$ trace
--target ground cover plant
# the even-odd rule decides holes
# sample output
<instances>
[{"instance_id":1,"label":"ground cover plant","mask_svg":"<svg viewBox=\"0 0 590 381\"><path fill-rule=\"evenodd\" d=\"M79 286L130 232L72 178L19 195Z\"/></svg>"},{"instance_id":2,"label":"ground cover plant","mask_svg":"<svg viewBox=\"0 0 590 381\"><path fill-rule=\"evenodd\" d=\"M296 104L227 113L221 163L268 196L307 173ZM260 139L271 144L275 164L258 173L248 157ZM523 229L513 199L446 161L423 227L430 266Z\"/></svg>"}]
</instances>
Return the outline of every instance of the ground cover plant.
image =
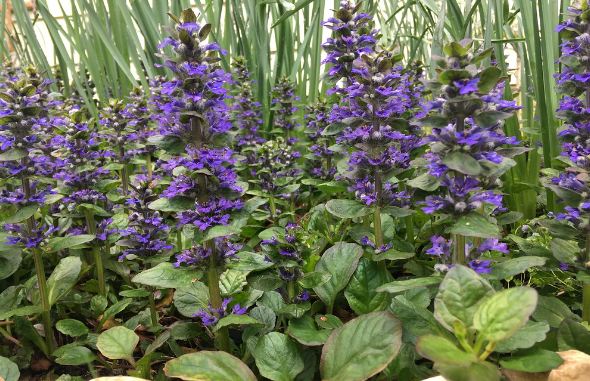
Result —
<instances>
[{"instance_id":1,"label":"ground cover plant","mask_svg":"<svg viewBox=\"0 0 590 381\"><path fill-rule=\"evenodd\" d=\"M176 1L160 27L167 34L156 44L141 21L164 19L146 16L145 3L113 5L145 30L145 49L133 61L137 76L117 58L116 66L95 67L84 49L77 67L61 50L58 68L45 69L37 49L21 45L17 64L7 60L0 69L0 380L15 381L22 377L68 381L127 375L146 380L287 381L422 380L439 374L452 381L500 381L518 372L531 375L551 371L565 362L557 352L576 350L590 355L590 147L590 59L590 2L564 3L561 23L546 14L548 3L507 2L486 8L496 21L486 23L515 45L523 66L533 64L520 44L530 42L535 67L522 82L536 85L523 91L512 85L501 40L473 38L471 15L486 16L481 1L466 3L464 15L455 0L442 2L427 65L405 46L393 43L387 23L414 8L402 6L386 21L377 3L337 2L329 18L322 22L316 12L304 46L289 59L283 46L277 50L273 78L260 58L246 47L246 34L235 41L220 33L221 8L181 9ZM297 12L323 9L323 3L277 1L272 26L284 44L290 45L288 24ZM108 51L104 26L92 4L80 4ZM40 1L39 6L59 52L59 28ZM461 15L459 39L453 25L445 25L445 9ZM561 98L550 116L551 89L543 87L552 80ZM73 16L72 35L81 45L80 18ZM514 38L510 24L520 14L518 29L531 33ZM295 70L304 57L323 58ZM542 65L559 69L549 81ZM135 87L122 78L118 87L114 74L132 77ZM243 33L240 16L228 19ZM325 28L329 37L318 42L319 27ZM29 25L21 14L17 19L26 32ZM321 76L323 87L305 81ZM555 66L549 51L560 48ZM555 28L554 36L539 26Z\"/></svg>"}]
</instances>

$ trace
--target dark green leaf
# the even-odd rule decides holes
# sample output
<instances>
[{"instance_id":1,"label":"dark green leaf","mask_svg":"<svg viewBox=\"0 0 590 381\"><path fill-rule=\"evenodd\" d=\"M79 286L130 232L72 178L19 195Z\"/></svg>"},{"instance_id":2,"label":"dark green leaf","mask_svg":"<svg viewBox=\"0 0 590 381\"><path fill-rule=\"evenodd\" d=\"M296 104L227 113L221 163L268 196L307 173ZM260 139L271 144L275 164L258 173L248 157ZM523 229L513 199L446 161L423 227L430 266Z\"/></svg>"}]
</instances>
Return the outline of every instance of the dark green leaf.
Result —
<instances>
[{"instance_id":1,"label":"dark green leaf","mask_svg":"<svg viewBox=\"0 0 590 381\"><path fill-rule=\"evenodd\" d=\"M354 381L365 380L382 371L393 359L401 348L402 342L402 333L401 322L385 310L363 315L350 321L341 327L334 330L323 347L320 365L320 372L324 381Z\"/></svg>"}]
</instances>

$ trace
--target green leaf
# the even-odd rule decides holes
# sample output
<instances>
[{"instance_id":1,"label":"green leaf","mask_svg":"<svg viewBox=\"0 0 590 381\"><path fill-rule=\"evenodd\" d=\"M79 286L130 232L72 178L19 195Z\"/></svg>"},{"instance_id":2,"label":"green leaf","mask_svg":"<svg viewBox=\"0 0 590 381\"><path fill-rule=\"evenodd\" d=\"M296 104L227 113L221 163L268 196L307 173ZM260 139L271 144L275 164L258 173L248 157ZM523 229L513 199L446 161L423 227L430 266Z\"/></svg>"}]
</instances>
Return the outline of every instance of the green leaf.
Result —
<instances>
[{"instance_id":1,"label":"green leaf","mask_svg":"<svg viewBox=\"0 0 590 381\"><path fill-rule=\"evenodd\" d=\"M404 322L404 328L410 332L414 336L418 337L427 334L437 334L440 336L444 336L451 337L450 333L436 320L432 312L426 308L413 303L404 296L402 294L395 297L391 306L391 310L400 320Z\"/></svg>"},{"instance_id":2,"label":"green leaf","mask_svg":"<svg viewBox=\"0 0 590 381\"><path fill-rule=\"evenodd\" d=\"M18 366L7 358L0 356L0 377L5 381L19 381L20 377L20 372Z\"/></svg>"},{"instance_id":3,"label":"green leaf","mask_svg":"<svg viewBox=\"0 0 590 381\"><path fill-rule=\"evenodd\" d=\"M201 282L195 281L187 286L176 289L174 295L174 305L182 315L187 317L192 318L194 313L195 313L202 309L207 307L209 302L209 291L207 286Z\"/></svg>"},{"instance_id":4,"label":"green leaf","mask_svg":"<svg viewBox=\"0 0 590 381\"><path fill-rule=\"evenodd\" d=\"M362 217L368 215L372 212L372 208L366 205L361 202L353 200L337 199L332 199L326 203L326 210L335 216L342 218L355 218Z\"/></svg>"},{"instance_id":5,"label":"green leaf","mask_svg":"<svg viewBox=\"0 0 590 381\"><path fill-rule=\"evenodd\" d=\"M284 280L274 271L267 271L263 272L250 274L247 279L248 284L255 289L263 291L271 291L275 290L284 284Z\"/></svg>"},{"instance_id":6,"label":"green leaf","mask_svg":"<svg viewBox=\"0 0 590 381\"><path fill-rule=\"evenodd\" d=\"M321 286L315 287L314 290L323 302L327 305L332 306L337 294L346 287L350 278L354 272L360 259L363 254L363 250L361 246L351 243L339 243L326 251L316 264L315 271L324 271L330 273L332 276L329 281Z\"/></svg>"},{"instance_id":7,"label":"green leaf","mask_svg":"<svg viewBox=\"0 0 590 381\"><path fill-rule=\"evenodd\" d=\"M121 359L125 359L133 365L135 362L133 356L133 352L139 341L139 336L131 330L122 326L118 326L109 329L100 334L97 339L96 346L102 355L112 360Z\"/></svg>"},{"instance_id":8,"label":"green leaf","mask_svg":"<svg viewBox=\"0 0 590 381\"><path fill-rule=\"evenodd\" d=\"M7 278L16 272L19 268L23 258L23 251L19 248L15 248L13 249L4 251L0 251L0 279L4 279Z\"/></svg>"},{"instance_id":9,"label":"green leaf","mask_svg":"<svg viewBox=\"0 0 590 381\"><path fill-rule=\"evenodd\" d=\"M219 351L199 351L201 352L187 354L167 362L164 368L165 374L169 377L179 378L184 380L199 381L258 381L247 365L235 357L227 353Z\"/></svg>"},{"instance_id":10,"label":"green leaf","mask_svg":"<svg viewBox=\"0 0 590 381\"><path fill-rule=\"evenodd\" d=\"M318 287L324 284L330 280L332 276L329 272L323 271L315 271L304 274L303 278L299 279L298 282L301 286L301 287L310 289L316 287Z\"/></svg>"},{"instance_id":11,"label":"green leaf","mask_svg":"<svg viewBox=\"0 0 590 381\"><path fill-rule=\"evenodd\" d=\"M432 335L424 335L419 338L416 344L416 351L422 356L429 359L438 364L452 365L457 366L467 366L478 361L477 357L473 352L468 353L458 348L456 344L443 337Z\"/></svg>"},{"instance_id":12,"label":"green leaf","mask_svg":"<svg viewBox=\"0 0 590 381\"><path fill-rule=\"evenodd\" d=\"M240 315L232 314L219 320L219 322L214 326L214 332L215 332L224 327L236 325L257 325L261 326L265 324L249 316L245 315Z\"/></svg>"},{"instance_id":13,"label":"green leaf","mask_svg":"<svg viewBox=\"0 0 590 381\"><path fill-rule=\"evenodd\" d=\"M238 260L232 261L228 264L228 267L236 270L247 271L252 271L263 270L273 266L273 263L265 260L264 255L259 254L250 252L240 252L236 255L240 258Z\"/></svg>"},{"instance_id":14,"label":"green leaf","mask_svg":"<svg viewBox=\"0 0 590 381\"><path fill-rule=\"evenodd\" d=\"M307 315L302 316L302 317L289 320L288 334L302 344L308 346L316 346L323 345L329 337L331 330L323 329L318 329L318 328L313 318Z\"/></svg>"},{"instance_id":15,"label":"green leaf","mask_svg":"<svg viewBox=\"0 0 590 381\"><path fill-rule=\"evenodd\" d=\"M148 207L153 210L168 212L179 212L190 209L194 209L194 200L188 197L178 196L169 199L164 197L160 198L155 201L151 202Z\"/></svg>"},{"instance_id":16,"label":"green leaf","mask_svg":"<svg viewBox=\"0 0 590 381\"><path fill-rule=\"evenodd\" d=\"M558 328L564 319L580 320L578 315L574 314L566 304L560 300L554 297L540 295L539 298L537 307L533 314L533 318L538 321L545 321L553 328Z\"/></svg>"},{"instance_id":17,"label":"green leaf","mask_svg":"<svg viewBox=\"0 0 590 381\"><path fill-rule=\"evenodd\" d=\"M574 265L578 257L580 250L578 246L571 243L565 240L558 238L554 238L551 242L551 248L556 259L569 265Z\"/></svg>"},{"instance_id":18,"label":"green leaf","mask_svg":"<svg viewBox=\"0 0 590 381\"><path fill-rule=\"evenodd\" d=\"M56 322L56 329L60 332L64 334L69 336L76 337L84 335L88 333L89 329L80 321L73 319L66 319Z\"/></svg>"},{"instance_id":19,"label":"green leaf","mask_svg":"<svg viewBox=\"0 0 590 381\"><path fill-rule=\"evenodd\" d=\"M547 258L532 256L527 256L523 257L513 258L495 265L493 266L491 272L486 277L490 279L501 280L508 278L521 273L532 267L540 266L544 265L547 260Z\"/></svg>"},{"instance_id":20,"label":"green leaf","mask_svg":"<svg viewBox=\"0 0 590 381\"><path fill-rule=\"evenodd\" d=\"M13 308L7 311L0 313L0 320L5 320L12 317L19 316L28 316L42 313L44 311L41 307L37 306L25 306L18 308Z\"/></svg>"},{"instance_id":21,"label":"green leaf","mask_svg":"<svg viewBox=\"0 0 590 381\"><path fill-rule=\"evenodd\" d=\"M210 240L215 238L233 235L240 234L241 229L234 227L230 225L219 225L211 228L207 231L204 237L204 241Z\"/></svg>"},{"instance_id":22,"label":"green leaf","mask_svg":"<svg viewBox=\"0 0 590 381\"><path fill-rule=\"evenodd\" d=\"M117 302L110 307L105 311L104 312L101 319L99 323L99 328L101 328L104 323L111 317L115 316L119 313L125 310L125 309L132 301L133 300L128 298Z\"/></svg>"},{"instance_id":23,"label":"green leaf","mask_svg":"<svg viewBox=\"0 0 590 381\"><path fill-rule=\"evenodd\" d=\"M509 337L526 324L530 316L535 309L537 303L538 295L534 289L527 287L514 287L516 288L506 289L493 295L483 302L474 316L474 326L480 335L488 341L498 341L503 340Z\"/></svg>"},{"instance_id":24,"label":"green leaf","mask_svg":"<svg viewBox=\"0 0 590 381\"><path fill-rule=\"evenodd\" d=\"M8 224L17 223L23 221L34 215L35 213L38 209L39 205L37 204L32 204L19 209L14 215L10 217L5 220L5 223L10 223Z\"/></svg>"},{"instance_id":25,"label":"green leaf","mask_svg":"<svg viewBox=\"0 0 590 381\"><path fill-rule=\"evenodd\" d=\"M80 346L68 347L55 361L61 365L72 366L81 365L91 363L97 358L88 348Z\"/></svg>"},{"instance_id":26,"label":"green leaf","mask_svg":"<svg viewBox=\"0 0 590 381\"><path fill-rule=\"evenodd\" d=\"M220 275L219 282L220 280L220 290L222 295L230 295L241 291L247 284L247 278L248 273L246 272L230 269L228 269Z\"/></svg>"},{"instance_id":27,"label":"green leaf","mask_svg":"<svg viewBox=\"0 0 590 381\"><path fill-rule=\"evenodd\" d=\"M361 315L380 310L384 310L388 301L388 294L377 292L377 289L387 281L383 273L379 268L377 263L367 258L361 258L355 271L351 278L345 291L345 296L351 308L356 314Z\"/></svg>"},{"instance_id":28,"label":"green leaf","mask_svg":"<svg viewBox=\"0 0 590 381\"><path fill-rule=\"evenodd\" d=\"M435 364L434 369L440 372L446 379L456 381L498 381L501 379L502 375L500 371L496 365L489 362L476 362L467 367L441 364Z\"/></svg>"},{"instance_id":29,"label":"green leaf","mask_svg":"<svg viewBox=\"0 0 590 381\"><path fill-rule=\"evenodd\" d=\"M58 237L50 239L48 243L46 248L52 249L48 252L57 252L57 251L82 245L95 239L94 235L86 234L82 235L67 237Z\"/></svg>"},{"instance_id":30,"label":"green leaf","mask_svg":"<svg viewBox=\"0 0 590 381\"><path fill-rule=\"evenodd\" d=\"M560 325L557 334L558 347L560 351L565 351L574 349L590 355L590 333L586 327L570 319L565 319Z\"/></svg>"},{"instance_id":31,"label":"green leaf","mask_svg":"<svg viewBox=\"0 0 590 381\"><path fill-rule=\"evenodd\" d=\"M466 55L468 51L469 50L462 46L457 42L452 42L448 44L446 44L443 48L443 52L447 55L453 57L460 57Z\"/></svg>"},{"instance_id":32,"label":"green leaf","mask_svg":"<svg viewBox=\"0 0 590 381\"><path fill-rule=\"evenodd\" d=\"M11 149L9 150L1 153L0 156L0 161L14 161L19 160L29 155L29 151L22 149Z\"/></svg>"},{"instance_id":33,"label":"green leaf","mask_svg":"<svg viewBox=\"0 0 590 381\"><path fill-rule=\"evenodd\" d=\"M499 342L495 348L495 352L506 353L513 352L518 349L523 349L532 347L535 343L543 341L546 337L547 332L549 332L550 328L546 322L535 322L529 321L524 327L518 330L515 334L508 338Z\"/></svg>"},{"instance_id":34,"label":"green leaf","mask_svg":"<svg viewBox=\"0 0 590 381\"><path fill-rule=\"evenodd\" d=\"M564 361L557 353L544 349L538 348L534 348L525 351L521 351L511 357L507 357L500 359L500 365L504 368L518 371L534 373L545 372L560 366Z\"/></svg>"},{"instance_id":35,"label":"green leaf","mask_svg":"<svg viewBox=\"0 0 590 381\"><path fill-rule=\"evenodd\" d=\"M295 343L286 335L276 332L272 332L259 339L254 352L255 361L261 375L268 379L275 381L293 381L298 374L304 369L304 363L299 346Z\"/></svg>"},{"instance_id":36,"label":"green leaf","mask_svg":"<svg viewBox=\"0 0 590 381\"><path fill-rule=\"evenodd\" d=\"M320 364L320 372L324 381L354 381L365 380L380 372L394 359L403 344L401 340L402 334L401 322L385 310L363 315L352 320L333 331L323 348Z\"/></svg>"},{"instance_id":37,"label":"green leaf","mask_svg":"<svg viewBox=\"0 0 590 381\"><path fill-rule=\"evenodd\" d=\"M482 172L482 168L478 161L468 154L456 151L449 154L444 157L441 162L445 165L451 169L467 175L476 176Z\"/></svg>"},{"instance_id":38,"label":"green leaf","mask_svg":"<svg viewBox=\"0 0 590 381\"><path fill-rule=\"evenodd\" d=\"M54 305L63 295L64 293L68 292L70 288L74 286L81 271L82 265L80 258L76 257L66 257L61 260L56 267L51 275L47 280L48 297L50 305Z\"/></svg>"},{"instance_id":39,"label":"green leaf","mask_svg":"<svg viewBox=\"0 0 590 381\"><path fill-rule=\"evenodd\" d=\"M471 237L490 238L500 238L500 232L498 226L490 222L482 215L474 212L468 215L460 217L451 227L447 228L445 232L451 234L458 234Z\"/></svg>"},{"instance_id":40,"label":"green leaf","mask_svg":"<svg viewBox=\"0 0 590 381\"><path fill-rule=\"evenodd\" d=\"M497 85L502 73L500 69L493 66L488 67L478 74L479 80L477 84L480 93L488 93Z\"/></svg>"},{"instance_id":41,"label":"green leaf","mask_svg":"<svg viewBox=\"0 0 590 381\"><path fill-rule=\"evenodd\" d=\"M322 328L329 329L331 330L339 327L343 325L342 321L336 316L328 314L329 315L317 315L315 316L315 320L318 326Z\"/></svg>"},{"instance_id":42,"label":"green leaf","mask_svg":"<svg viewBox=\"0 0 590 381\"><path fill-rule=\"evenodd\" d=\"M506 112L491 110L489 111L485 111L481 112L474 117L474 121L480 126L486 128L491 127L497 124L503 120L509 118L514 114Z\"/></svg>"},{"instance_id":43,"label":"green leaf","mask_svg":"<svg viewBox=\"0 0 590 381\"><path fill-rule=\"evenodd\" d=\"M408 290L417 288L437 285L441 283L443 279L442 277L426 277L422 278L416 278L405 280L399 281L395 281L385 284L381 286L376 289L377 292L399 293Z\"/></svg>"},{"instance_id":44,"label":"green leaf","mask_svg":"<svg viewBox=\"0 0 590 381\"><path fill-rule=\"evenodd\" d=\"M519 212L512 211L512 212L505 213L495 218L498 224L499 225L506 225L514 223L518 221L523 217L523 213Z\"/></svg>"},{"instance_id":45,"label":"green leaf","mask_svg":"<svg viewBox=\"0 0 590 381\"><path fill-rule=\"evenodd\" d=\"M441 284L436 298L434 304L435 309L434 314L435 318L447 329L454 332L454 323L458 321L465 328L470 328L473 324L473 319L476 312L485 299L494 294L494 290L490 284L473 270L465 266L456 265L447 274ZM460 365L450 363L450 365Z\"/></svg>"},{"instance_id":46,"label":"green leaf","mask_svg":"<svg viewBox=\"0 0 590 381\"><path fill-rule=\"evenodd\" d=\"M152 268L143 271L132 278L132 282L160 288L174 288L185 287L191 284L192 280L200 278L201 274L192 269L186 268L175 268L172 263L164 262Z\"/></svg>"}]
</instances>

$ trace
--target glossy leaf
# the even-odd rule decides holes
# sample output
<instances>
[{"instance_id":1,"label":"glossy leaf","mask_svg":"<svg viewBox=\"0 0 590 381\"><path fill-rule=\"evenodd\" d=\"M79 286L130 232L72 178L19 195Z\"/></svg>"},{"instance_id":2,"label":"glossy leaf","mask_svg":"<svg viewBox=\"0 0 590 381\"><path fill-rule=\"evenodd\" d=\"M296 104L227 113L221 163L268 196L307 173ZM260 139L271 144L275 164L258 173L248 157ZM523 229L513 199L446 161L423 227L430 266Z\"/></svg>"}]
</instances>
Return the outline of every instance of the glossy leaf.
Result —
<instances>
[{"instance_id":1,"label":"glossy leaf","mask_svg":"<svg viewBox=\"0 0 590 381\"><path fill-rule=\"evenodd\" d=\"M380 372L393 360L400 349L402 344L401 337L402 332L401 322L387 311L381 311L359 316L333 331L323 348L320 364L320 372L324 381L358 381L365 380Z\"/></svg>"},{"instance_id":2,"label":"glossy leaf","mask_svg":"<svg viewBox=\"0 0 590 381\"><path fill-rule=\"evenodd\" d=\"M192 269L184 268L175 268L172 263L164 262L154 267L141 272L132 278L132 282L155 287L166 288L176 288L189 286L194 279L200 278L200 274Z\"/></svg>"},{"instance_id":3,"label":"glossy leaf","mask_svg":"<svg viewBox=\"0 0 590 381\"><path fill-rule=\"evenodd\" d=\"M475 314L478 309L487 298L495 293L491 285L473 270L465 266L458 265L451 268L440 285L439 291L434 303L435 308L434 313L435 318L446 328L451 331L454 331L454 322L459 321L463 327L468 328L473 325L473 319Z\"/></svg>"},{"instance_id":4,"label":"glossy leaf","mask_svg":"<svg viewBox=\"0 0 590 381\"><path fill-rule=\"evenodd\" d=\"M362 247L356 244L348 243L340 243L327 250L316 264L315 271L324 271L330 273L332 276L328 282L320 286L314 288L314 290L323 302L329 305L333 304L337 294L346 287L350 278L354 272L363 253Z\"/></svg>"},{"instance_id":5,"label":"glossy leaf","mask_svg":"<svg viewBox=\"0 0 590 381\"><path fill-rule=\"evenodd\" d=\"M458 348L456 344L445 338L433 335L420 336L416 345L417 352L424 357L429 359L438 364L442 364L458 366L468 366L478 361L477 356L472 352L466 352Z\"/></svg>"},{"instance_id":6,"label":"glossy leaf","mask_svg":"<svg viewBox=\"0 0 590 381\"><path fill-rule=\"evenodd\" d=\"M498 292L483 302L475 314L474 319L474 326L481 336L490 341L498 341L506 339L526 324L530 316L536 307L538 296L537 292L533 289L528 287L516 287Z\"/></svg>"},{"instance_id":7,"label":"glossy leaf","mask_svg":"<svg viewBox=\"0 0 590 381\"><path fill-rule=\"evenodd\" d=\"M55 304L57 300L67 293L75 284L81 271L82 263L79 257L68 257L62 259L58 264L51 275L47 280L48 298L51 305Z\"/></svg>"},{"instance_id":8,"label":"glossy leaf","mask_svg":"<svg viewBox=\"0 0 590 381\"><path fill-rule=\"evenodd\" d=\"M135 363L133 356L133 353L139 341L139 336L131 330L121 326L108 329L99 335L97 341L96 346L102 355L112 360L120 359L124 359L133 364Z\"/></svg>"},{"instance_id":9,"label":"glossy leaf","mask_svg":"<svg viewBox=\"0 0 590 381\"><path fill-rule=\"evenodd\" d=\"M198 381L258 381L247 365L235 357L227 353L219 351L201 351L199 352L187 354L167 362L164 368L165 374L169 377L179 378L183 380Z\"/></svg>"},{"instance_id":10,"label":"glossy leaf","mask_svg":"<svg viewBox=\"0 0 590 381\"><path fill-rule=\"evenodd\" d=\"M387 281L376 263L366 258L362 258L359 262L357 267L348 284L345 291L345 296L352 310L359 315L385 309L388 299L388 294L377 292L377 289Z\"/></svg>"},{"instance_id":11,"label":"glossy leaf","mask_svg":"<svg viewBox=\"0 0 590 381\"><path fill-rule=\"evenodd\" d=\"M272 332L260 338L257 344L254 353L256 363L261 375L268 379L275 381L293 381L298 374L303 370L304 364L300 348L289 336L276 332Z\"/></svg>"}]
</instances>

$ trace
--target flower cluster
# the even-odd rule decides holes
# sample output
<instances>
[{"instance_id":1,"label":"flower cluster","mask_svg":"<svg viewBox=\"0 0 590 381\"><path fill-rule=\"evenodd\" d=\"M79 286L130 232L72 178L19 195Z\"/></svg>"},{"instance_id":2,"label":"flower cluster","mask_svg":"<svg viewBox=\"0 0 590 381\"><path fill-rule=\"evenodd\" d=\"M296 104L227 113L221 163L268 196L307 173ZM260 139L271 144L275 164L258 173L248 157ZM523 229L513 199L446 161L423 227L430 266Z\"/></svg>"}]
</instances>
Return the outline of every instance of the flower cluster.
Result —
<instances>
[{"instance_id":1,"label":"flower cluster","mask_svg":"<svg viewBox=\"0 0 590 381\"><path fill-rule=\"evenodd\" d=\"M423 144L429 146L424 162L428 172L422 175L423 181L415 181L415 185L429 191L441 187L442 193L426 196L422 210L427 214L436 214L452 217L453 231L464 231L477 237L488 238L499 237L498 228L483 216L505 210L502 205L503 195L495 190L503 186L500 176L517 164L512 158L529 150L523 147L507 147L521 144L513 137L507 137L502 130L504 120L512 116L515 110L519 109L515 102L502 100L504 84L500 69L494 66L478 68L481 62L492 54L492 48L475 53L471 52L472 40L448 43L444 48L445 57L432 56L438 67L438 78L428 81L423 81L426 87L433 92L433 100L425 103L421 112L416 115L416 123L432 128L431 133L423 138ZM469 250L479 253L480 247L466 249L464 236L455 232L455 251L453 263L464 263L465 258L473 260ZM483 227L476 229L462 229L460 224L468 222L460 218L480 220ZM492 206L487 209L484 204Z\"/></svg>"},{"instance_id":2,"label":"flower cluster","mask_svg":"<svg viewBox=\"0 0 590 381\"><path fill-rule=\"evenodd\" d=\"M550 213L549 216L565 222L576 229L581 241L587 240L587 236L590 231L590 78L590 63L588 59L588 52L590 48L590 39L588 18L590 11L587 1L574 4L568 8L569 18L556 28L563 40L560 61L562 65L562 72L556 75L558 82L556 90L564 95L556 112L557 117L564 120L565 124L559 136L562 141L562 150L560 160L565 163L565 172L559 173L554 170L553 175L545 179L544 185L556 194L566 206L564 211L557 214ZM581 263L580 268L586 270L590 254L586 249Z\"/></svg>"},{"instance_id":3,"label":"flower cluster","mask_svg":"<svg viewBox=\"0 0 590 381\"><path fill-rule=\"evenodd\" d=\"M307 300L309 294L303 290L298 293L296 281L304 275L301 268L304 264L304 259L310 254L309 249L305 244L305 233L302 227L295 223L289 223L285 228L285 234L278 237L274 236L261 242L261 247L265 256L265 260L274 264L279 276L283 280L284 284L280 287L279 292L286 298L288 303Z\"/></svg>"},{"instance_id":4,"label":"flower cluster","mask_svg":"<svg viewBox=\"0 0 590 381\"><path fill-rule=\"evenodd\" d=\"M213 255L213 260L217 266L222 266L228 263L232 259L239 259L237 254L242 247L242 245L234 244L230 242L229 237L217 237L214 241L214 247L209 247L207 248L202 245L194 245L189 249L184 250L175 256L177 261L174 264L175 267L179 267L184 263L199 268L207 268L210 264Z\"/></svg>"},{"instance_id":5,"label":"flower cluster","mask_svg":"<svg viewBox=\"0 0 590 381\"><path fill-rule=\"evenodd\" d=\"M305 155L310 174L315 178L326 180L332 180L337 172L337 169L333 162L333 157L336 153L328 148L334 144L334 140L332 136L323 135L324 130L329 125L328 119L330 111L326 99L320 98L317 103L306 107L305 118L307 121L307 127L306 132L309 138L313 143L309 148L309 153Z\"/></svg>"},{"instance_id":6,"label":"flower cluster","mask_svg":"<svg viewBox=\"0 0 590 381\"><path fill-rule=\"evenodd\" d=\"M489 273L491 270L491 265L492 261L488 259L482 259L483 254L490 251L494 251L508 254L507 244L498 242L498 239L486 239L476 247L474 244L470 243L465 244L465 248L466 264L478 273ZM435 265L435 270L442 272L446 272L454 265L451 260L452 248L454 244L453 240L449 240L435 234L430 240L433 246L426 250L426 254L439 257L440 262Z\"/></svg>"},{"instance_id":7,"label":"flower cluster","mask_svg":"<svg viewBox=\"0 0 590 381\"><path fill-rule=\"evenodd\" d=\"M193 316L198 317L202 319L203 325L207 326L214 325L221 319L232 314L237 315L242 315L246 313L246 308L242 308L239 304L235 304L232 309L228 311L228 305L232 302L233 298L227 298L229 299L224 299L221 306L217 308L212 307L211 302L207 308L199 310L197 313L193 314Z\"/></svg>"},{"instance_id":8,"label":"flower cluster","mask_svg":"<svg viewBox=\"0 0 590 381\"><path fill-rule=\"evenodd\" d=\"M296 138L292 136L296 127L300 125L297 122L295 114L298 110L298 107L294 103L302 99L294 95L295 84L287 77L281 77L271 92L272 98L272 109L275 113L274 125L276 126L272 132L285 136L288 143L292 144L296 142Z\"/></svg>"},{"instance_id":9,"label":"flower cluster","mask_svg":"<svg viewBox=\"0 0 590 381\"><path fill-rule=\"evenodd\" d=\"M122 254L120 255L119 260L126 258L131 255L142 258L151 258L165 251L173 248L173 246L167 243L168 233L170 227L164 222L163 218L158 211L154 211L149 208L149 204L156 200L159 196L153 192L154 182L139 174L130 186L133 189L129 196L126 200L126 204L131 213L128 219L129 223L128 228L117 231L123 238L116 243L123 248Z\"/></svg>"},{"instance_id":10,"label":"flower cluster","mask_svg":"<svg viewBox=\"0 0 590 381\"><path fill-rule=\"evenodd\" d=\"M250 73L247 68L246 61L242 56L237 56L232 63L233 87L236 89L233 98L235 102L232 108L232 119L234 126L240 129L236 138L238 147L246 146L247 147L257 145L266 141L258 133L259 127L263 125L262 112L260 103L254 101L253 90L253 86L254 81L250 79Z\"/></svg>"},{"instance_id":11,"label":"flower cluster","mask_svg":"<svg viewBox=\"0 0 590 381\"><path fill-rule=\"evenodd\" d=\"M372 28L372 16L362 12L358 13L361 7L361 2L353 6L350 0L345 0L340 2L340 7L335 15L321 24L334 32L332 37L328 38L322 46L327 55L321 64L333 64L328 73L327 79L331 84L335 85L343 78L345 82L343 88L336 86L328 90L328 95L338 92L344 91L344 88L351 84L349 79L353 69L353 62L359 58L363 54L373 53L378 37L378 31Z\"/></svg>"}]
</instances>

